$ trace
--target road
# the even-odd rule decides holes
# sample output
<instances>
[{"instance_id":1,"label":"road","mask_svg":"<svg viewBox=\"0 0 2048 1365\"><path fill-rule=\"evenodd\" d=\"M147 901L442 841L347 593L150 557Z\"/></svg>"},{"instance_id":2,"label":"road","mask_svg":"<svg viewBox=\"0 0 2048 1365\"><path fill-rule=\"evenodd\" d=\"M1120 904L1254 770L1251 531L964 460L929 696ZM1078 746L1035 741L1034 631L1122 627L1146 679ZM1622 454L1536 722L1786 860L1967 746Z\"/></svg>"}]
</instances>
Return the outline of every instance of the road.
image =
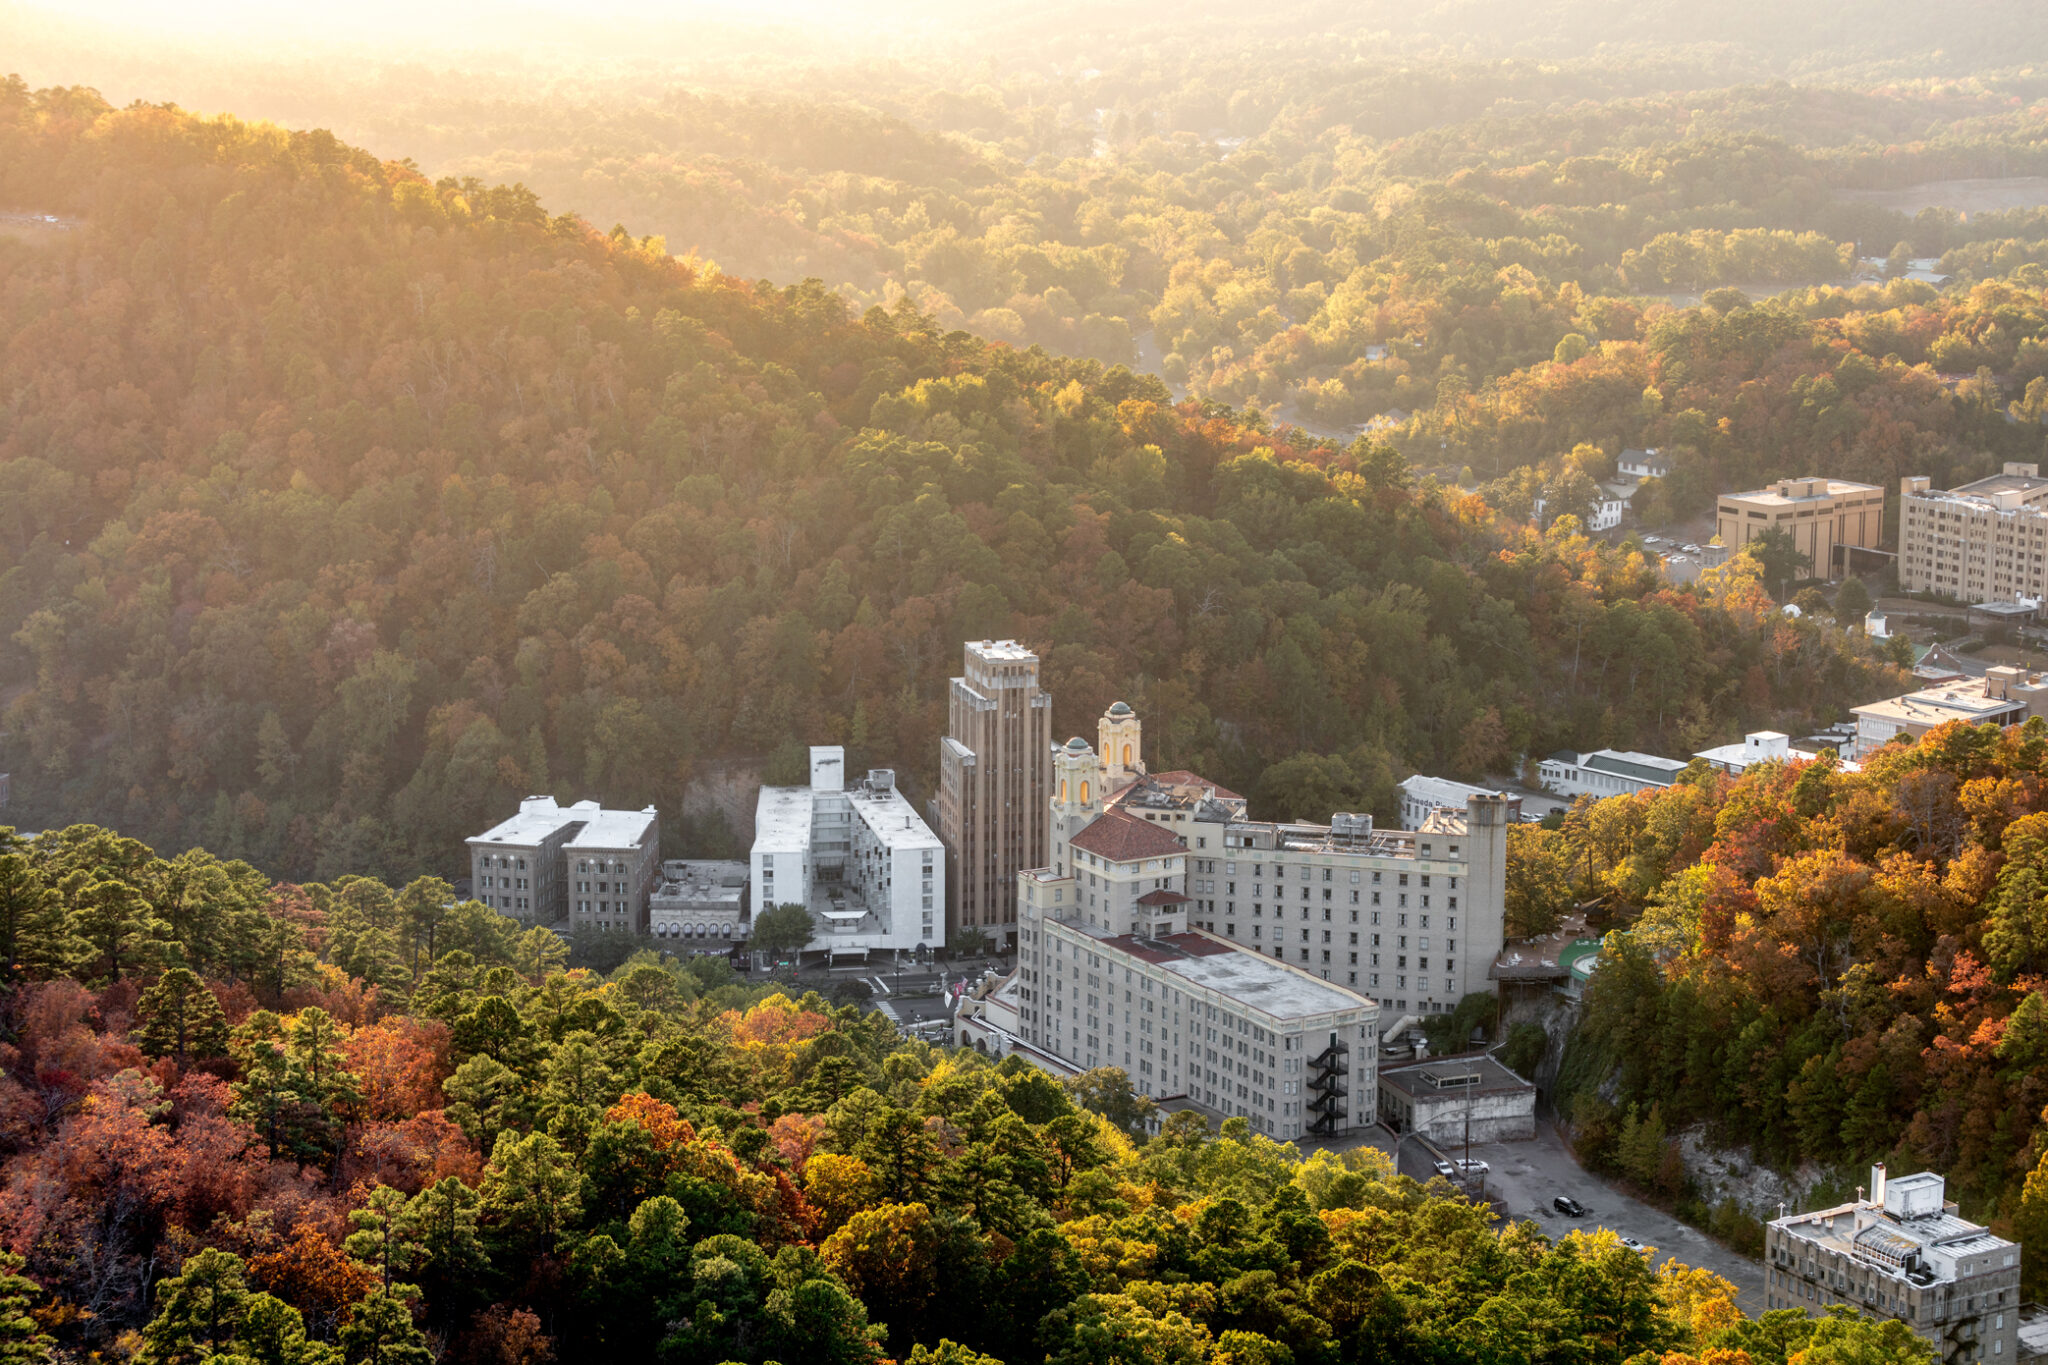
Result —
<instances>
[{"instance_id":1,"label":"road","mask_svg":"<svg viewBox=\"0 0 2048 1365\"><path fill-rule=\"evenodd\" d=\"M1472 1144L1471 1157L1488 1162L1490 1169L1473 1197L1493 1200L1511 1219L1531 1221L1554 1239L1574 1229L1610 1228L1625 1236L1632 1236L1654 1251L1654 1265L1670 1260L1712 1271L1737 1286L1737 1307L1754 1316L1763 1308L1763 1267L1658 1209L1623 1193L1582 1168L1553 1124L1539 1120L1537 1138L1525 1142ZM1431 1154L1411 1137L1400 1140L1397 1161L1399 1172L1423 1181L1434 1175ZM1552 1209L1552 1200L1560 1194L1576 1199L1588 1212L1584 1219L1570 1219ZM1397 1139L1376 1126L1362 1141L1391 1152ZM1463 1156L1462 1146L1449 1144L1444 1153L1454 1159ZM1332 1146L1357 1146L1357 1141Z\"/></svg>"},{"instance_id":2,"label":"road","mask_svg":"<svg viewBox=\"0 0 2048 1365\"><path fill-rule=\"evenodd\" d=\"M1006 971L1010 959L993 957L969 959L932 965L904 962L900 971L884 955L869 963L832 966L812 965L804 968L796 975L795 990L814 990L830 998L836 985L848 981L860 981L870 989L869 1006L901 1027L951 1017L953 988L963 980L978 981L985 970ZM756 972L749 979L758 983L768 980L768 976ZM936 1032L924 1035L937 1041Z\"/></svg>"}]
</instances>

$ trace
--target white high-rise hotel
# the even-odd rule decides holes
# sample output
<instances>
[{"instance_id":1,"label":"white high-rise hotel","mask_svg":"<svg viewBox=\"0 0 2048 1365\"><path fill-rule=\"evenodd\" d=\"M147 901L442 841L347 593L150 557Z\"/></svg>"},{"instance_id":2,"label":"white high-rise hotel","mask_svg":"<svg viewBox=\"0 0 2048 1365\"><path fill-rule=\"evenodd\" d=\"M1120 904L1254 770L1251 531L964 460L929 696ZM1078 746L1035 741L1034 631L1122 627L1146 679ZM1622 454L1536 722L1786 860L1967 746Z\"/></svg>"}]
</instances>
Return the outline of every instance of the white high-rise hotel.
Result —
<instances>
[{"instance_id":1,"label":"white high-rise hotel","mask_svg":"<svg viewBox=\"0 0 2048 1365\"><path fill-rule=\"evenodd\" d=\"M1246 1115L1260 1132L1279 1138L1342 1135L1374 1120L1380 998L1401 1015L1448 1011L1466 993L1491 989L1486 970L1501 947L1506 810L1500 797L1474 797L1463 814L1437 812L1420 832L1374 832L1369 816L1337 816L1330 826L1249 821L1241 798L1187 773L1146 774L1137 757L1138 719L1120 702L1099 723L1102 755L1077 736L1053 753L1048 861L1018 876L1017 1025L1023 1041L1078 1068L1119 1065L1140 1091L1159 1097L1185 1096L1221 1111Z\"/></svg>"}]
</instances>

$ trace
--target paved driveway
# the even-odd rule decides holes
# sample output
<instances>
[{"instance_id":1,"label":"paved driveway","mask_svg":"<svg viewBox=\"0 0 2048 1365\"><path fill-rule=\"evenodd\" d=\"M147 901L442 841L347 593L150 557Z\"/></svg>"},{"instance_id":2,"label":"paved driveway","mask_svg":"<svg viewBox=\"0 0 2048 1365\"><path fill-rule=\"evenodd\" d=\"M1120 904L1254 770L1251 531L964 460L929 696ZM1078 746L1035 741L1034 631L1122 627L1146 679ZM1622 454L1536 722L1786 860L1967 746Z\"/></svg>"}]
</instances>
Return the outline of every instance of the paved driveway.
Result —
<instances>
[{"instance_id":1,"label":"paved driveway","mask_svg":"<svg viewBox=\"0 0 2048 1365\"><path fill-rule=\"evenodd\" d=\"M1491 1166L1474 1197L1495 1200L1511 1219L1532 1221L1554 1239L1576 1228L1608 1227L1654 1249L1653 1263L1672 1260L1713 1271L1737 1286L1737 1306L1753 1317L1763 1309L1763 1273L1761 1264L1744 1257L1667 1214L1624 1193L1581 1167L1554 1126L1539 1120L1537 1137L1527 1142L1472 1144L1471 1155ZM1398 1143L1398 1164L1400 1172L1424 1181L1433 1175L1432 1156L1419 1141L1407 1137ZM1337 1148L1369 1144L1393 1152L1396 1140L1382 1129L1373 1128L1362 1139L1331 1145ZM1550 1202L1560 1194L1575 1198L1588 1212L1584 1219L1571 1219L1555 1212ZM1443 1153L1454 1160L1464 1155L1461 1145L1449 1144Z\"/></svg>"}]
</instances>

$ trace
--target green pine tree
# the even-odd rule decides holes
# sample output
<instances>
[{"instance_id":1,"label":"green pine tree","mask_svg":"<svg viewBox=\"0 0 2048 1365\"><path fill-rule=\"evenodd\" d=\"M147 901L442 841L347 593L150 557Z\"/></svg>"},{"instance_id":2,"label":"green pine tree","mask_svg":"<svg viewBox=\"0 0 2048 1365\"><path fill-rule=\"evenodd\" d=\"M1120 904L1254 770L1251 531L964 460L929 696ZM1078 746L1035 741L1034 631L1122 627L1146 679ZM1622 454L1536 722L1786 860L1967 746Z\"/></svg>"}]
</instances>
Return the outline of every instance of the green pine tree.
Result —
<instances>
[{"instance_id":1,"label":"green pine tree","mask_svg":"<svg viewBox=\"0 0 2048 1365\"><path fill-rule=\"evenodd\" d=\"M18 1273L24 1265L23 1257L0 1250L0 1365L44 1365L53 1359L53 1340L43 1332L29 1310L42 1293L40 1285Z\"/></svg>"},{"instance_id":2,"label":"green pine tree","mask_svg":"<svg viewBox=\"0 0 2048 1365\"><path fill-rule=\"evenodd\" d=\"M229 1030L224 1012L213 992L189 968L177 967L165 971L137 1002L136 1042L148 1057L170 1057L182 1063L191 1059L225 1056L228 1050Z\"/></svg>"},{"instance_id":3,"label":"green pine tree","mask_svg":"<svg viewBox=\"0 0 2048 1365\"><path fill-rule=\"evenodd\" d=\"M434 1355L413 1318L411 1308L402 1290L380 1290L359 1302L338 1335L346 1365L434 1365Z\"/></svg>"},{"instance_id":4,"label":"green pine tree","mask_svg":"<svg viewBox=\"0 0 2048 1365\"><path fill-rule=\"evenodd\" d=\"M231 1253L208 1247L185 1261L180 1274L158 1284L156 1313L142 1333L142 1346L133 1359L137 1365L199 1365L229 1351L249 1298L242 1260Z\"/></svg>"}]
</instances>

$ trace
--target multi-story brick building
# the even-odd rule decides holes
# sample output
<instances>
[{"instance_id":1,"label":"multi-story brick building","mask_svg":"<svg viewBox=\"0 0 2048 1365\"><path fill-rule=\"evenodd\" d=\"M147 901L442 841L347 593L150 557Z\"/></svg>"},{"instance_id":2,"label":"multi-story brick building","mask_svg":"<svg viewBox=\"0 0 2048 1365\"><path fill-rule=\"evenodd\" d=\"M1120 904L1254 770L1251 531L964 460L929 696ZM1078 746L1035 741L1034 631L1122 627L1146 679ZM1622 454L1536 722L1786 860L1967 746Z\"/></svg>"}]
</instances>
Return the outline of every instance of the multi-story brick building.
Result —
<instances>
[{"instance_id":1,"label":"multi-story brick building","mask_svg":"<svg viewBox=\"0 0 2048 1365\"><path fill-rule=\"evenodd\" d=\"M1000 944L1015 936L1017 873L1042 858L1046 842L1052 697L1039 688L1037 655L1013 640L967 642L963 675L952 679L948 699L948 732L940 741L939 788L933 808L937 829L946 851L946 935L957 937L963 929L979 929Z\"/></svg>"},{"instance_id":2,"label":"multi-story brick building","mask_svg":"<svg viewBox=\"0 0 2048 1365\"><path fill-rule=\"evenodd\" d=\"M660 879L658 814L652 806L640 811L605 810L592 800L561 808L551 795L523 799L520 812L466 843L471 852L473 894L489 907L532 924L647 933L648 895Z\"/></svg>"},{"instance_id":3,"label":"multi-story brick building","mask_svg":"<svg viewBox=\"0 0 2048 1365\"><path fill-rule=\"evenodd\" d=\"M1944 1362L2014 1362L2019 1353L2021 1248L1958 1216L1956 1204L1946 1201L1944 1177L1927 1172L1888 1180L1882 1165L1872 1167L1869 1197L1828 1209L1776 1218L1765 1227L1766 1310L1792 1308L1816 1315L1837 1304L1900 1321L1935 1344Z\"/></svg>"}]
</instances>

